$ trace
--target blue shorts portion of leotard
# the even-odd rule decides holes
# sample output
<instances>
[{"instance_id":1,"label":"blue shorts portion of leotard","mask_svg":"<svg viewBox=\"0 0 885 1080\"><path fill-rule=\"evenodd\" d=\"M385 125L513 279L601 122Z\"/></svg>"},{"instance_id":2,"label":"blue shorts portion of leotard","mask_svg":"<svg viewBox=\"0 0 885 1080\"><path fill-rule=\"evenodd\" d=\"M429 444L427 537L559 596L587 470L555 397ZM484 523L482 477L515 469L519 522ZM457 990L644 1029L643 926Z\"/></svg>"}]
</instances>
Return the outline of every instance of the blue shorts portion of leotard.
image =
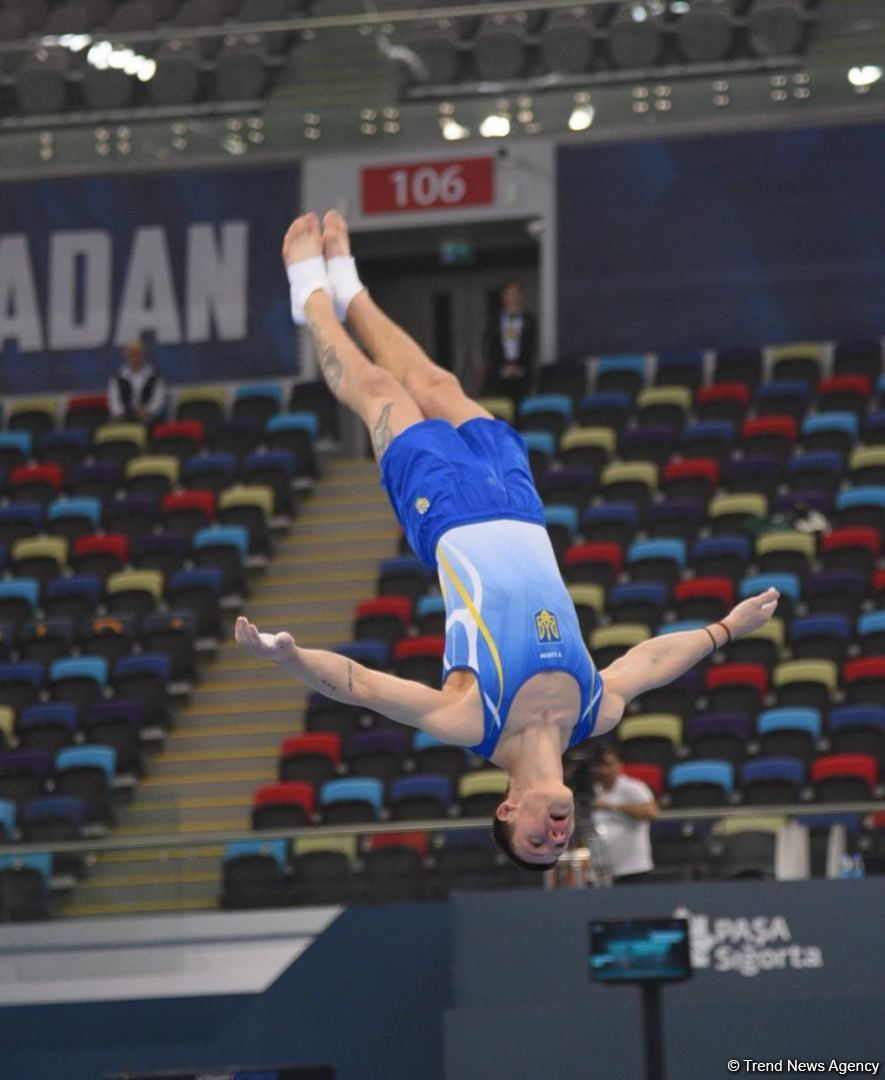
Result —
<instances>
[{"instance_id":1,"label":"blue shorts portion of leotard","mask_svg":"<svg viewBox=\"0 0 885 1080\"><path fill-rule=\"evenodd\" d=\"M544 525L544 508L533 482L526 446L520 435L508 424L498 419L474 418L456 428L447 421L433 418L410 426L393 439L380 460L381 482L412 548L425 564L436 569L436 546L443 532L459 525L504 518Z\"/></svg>"}]
</instances>

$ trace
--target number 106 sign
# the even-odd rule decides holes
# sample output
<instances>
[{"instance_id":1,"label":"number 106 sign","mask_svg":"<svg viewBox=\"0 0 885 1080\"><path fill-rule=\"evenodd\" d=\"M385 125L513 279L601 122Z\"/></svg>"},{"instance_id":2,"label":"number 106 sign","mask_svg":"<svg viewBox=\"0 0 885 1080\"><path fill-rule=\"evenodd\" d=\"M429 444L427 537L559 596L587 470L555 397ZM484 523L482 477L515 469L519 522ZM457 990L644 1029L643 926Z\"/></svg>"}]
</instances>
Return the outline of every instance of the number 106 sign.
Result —
<instances>
[{"instance_id":1,"label":"number 106 sign","mask_svg":"<svg viewBox=\"0 0 885 1080\"><path fill-rule=\"evenodd\" d=\"M394 213L492 204L494 200L494 160L491 156L464 159L388 165L363 169L361 173L362 214Z\"/></svg>"}]
</instances>

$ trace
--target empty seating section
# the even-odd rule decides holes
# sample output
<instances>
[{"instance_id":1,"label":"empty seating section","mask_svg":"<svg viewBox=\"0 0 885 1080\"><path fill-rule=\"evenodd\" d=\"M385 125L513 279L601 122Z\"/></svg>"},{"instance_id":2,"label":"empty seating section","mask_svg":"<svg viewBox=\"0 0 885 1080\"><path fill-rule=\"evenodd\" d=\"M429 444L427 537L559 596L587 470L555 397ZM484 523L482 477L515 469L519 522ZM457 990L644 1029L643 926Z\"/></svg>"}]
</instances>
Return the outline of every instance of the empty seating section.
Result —
<instances>
[{"instance_id":1,"label":"empty seating section","mask_svg":"<svg viewBox=\"0 0 885 1080\"><path fill-rule=\"evenodd\" d=\"M105 395L81 395L64 401L33 399L4 402L0 447L0 824L5 841L69 839L101 832L114 822L114 805L145 771L148 750L162 739L176 700L187 694L198 674L198 660L225 632L224 610L238 606L249 591L248 571L262 565L273 551L273 529L287 527L297 510L297 490L310 487L317 473L314 443L321 424L309 405L287 414L279 384L234 389L194 387L175 394L169 416L151 426L110 420ZM0 895L0 919L50 910L48 891L64 861L54 860L42 879L32 866L31 904L7 910L18 886ZM217 442L226 425L236 427L220 450Z\"/></svg>"}]
</instances>

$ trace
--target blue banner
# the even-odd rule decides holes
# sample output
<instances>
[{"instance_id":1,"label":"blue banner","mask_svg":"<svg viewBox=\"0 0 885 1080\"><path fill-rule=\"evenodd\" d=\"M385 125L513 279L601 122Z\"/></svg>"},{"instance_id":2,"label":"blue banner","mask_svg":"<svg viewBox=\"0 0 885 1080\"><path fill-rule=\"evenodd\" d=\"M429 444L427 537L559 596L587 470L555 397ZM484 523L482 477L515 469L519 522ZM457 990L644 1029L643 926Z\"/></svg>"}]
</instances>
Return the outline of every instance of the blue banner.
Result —
<instances>
[{"instance_id":1,"label":"blue banner","mask_svg":"<svg viewBox=\"0 0 885 1080\"><path fill-rule=\"evenodd\" d=\"M172 384L294 374L297 369L296 340L289 313L287 284L279 256L284 231L299 206L298 170L289 167L57 180L0 185L0 393L49 393L102 388L120 362L120 348L137 337L147 341L153 360Z\"/></svg>"}]
</instances>

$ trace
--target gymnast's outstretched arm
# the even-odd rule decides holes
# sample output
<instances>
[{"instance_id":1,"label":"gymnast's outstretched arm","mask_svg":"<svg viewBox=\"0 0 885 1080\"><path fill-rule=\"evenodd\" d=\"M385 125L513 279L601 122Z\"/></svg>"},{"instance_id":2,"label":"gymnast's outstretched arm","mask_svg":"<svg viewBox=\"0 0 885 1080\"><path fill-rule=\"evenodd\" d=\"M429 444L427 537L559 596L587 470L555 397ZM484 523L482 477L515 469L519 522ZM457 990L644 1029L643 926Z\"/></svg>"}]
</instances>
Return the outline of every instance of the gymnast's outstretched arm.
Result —
<instances>
[{"instance_id":1,"label":"gymnast's outstretched arm","mask_svg":"<svg viewBox=\"0 0 885 1080\"><path fill-rule=\"evenodd\" d=\"M739 604L721 621L704 628L654 637L635 646L601 672L604 686L603 706L595 734L602 734L614 727L631 701L650 690L671 683L717 648L746 635L768 622L776 610L779 593L772 588Z\"/></svg>"},{"instance_id":2,"label":"gymnast's outstretched arm","mask_svg":"<svg viewBox=\"0 0 885 1080\"><path fill-rule=\"evenodd\" d=\"M460 700L454 701L450 695L420 683L373 670L337 653L325 650L299 648L289 633L262 633L242 615L237 619L235 634L237 642L255 657L272 661L313 689L337 701L370 709L402 724L421 729L444 741L458 745L469 745L473 731Z\"/></svg>"}]
</instances>

